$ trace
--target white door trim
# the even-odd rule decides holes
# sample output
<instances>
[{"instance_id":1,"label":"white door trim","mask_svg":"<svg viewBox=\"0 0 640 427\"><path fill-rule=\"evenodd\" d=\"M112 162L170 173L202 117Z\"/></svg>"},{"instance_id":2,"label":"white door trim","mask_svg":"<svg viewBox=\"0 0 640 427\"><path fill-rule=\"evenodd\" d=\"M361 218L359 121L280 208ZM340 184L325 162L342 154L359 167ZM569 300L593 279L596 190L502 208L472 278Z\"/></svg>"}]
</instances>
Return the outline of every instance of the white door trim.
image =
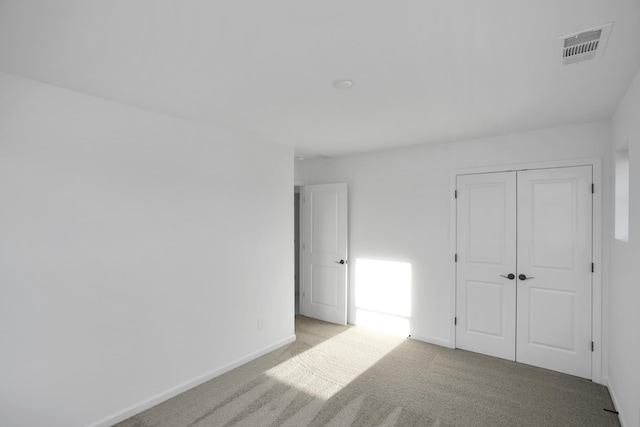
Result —
<instances>
[{"instance_id":1,"label":"white door trim","mask_svg":"<svg viewBox=\"0 0 640 427\"><path fill-rule=\"evenodd\" d=\"M595 191L593 197L593 247L592 251L595 268L593 275L592 313L592 337L594 344L594 350L592 356L592 381L601 384L606 384L606 379L602 376L603 335L602 291L603 264L602 243L602 158L588 158L582 159L529 163L512 164L474 168L450 170L450 244L451 273L450 288L450 347L455 349L456 343L454 320L456 309L456 265L454 261L457 237L456 228L456 202L454 195L458 175L539 169L579 166L593 166L593 182L595 186Z\"/></svg>"}]
</instances>

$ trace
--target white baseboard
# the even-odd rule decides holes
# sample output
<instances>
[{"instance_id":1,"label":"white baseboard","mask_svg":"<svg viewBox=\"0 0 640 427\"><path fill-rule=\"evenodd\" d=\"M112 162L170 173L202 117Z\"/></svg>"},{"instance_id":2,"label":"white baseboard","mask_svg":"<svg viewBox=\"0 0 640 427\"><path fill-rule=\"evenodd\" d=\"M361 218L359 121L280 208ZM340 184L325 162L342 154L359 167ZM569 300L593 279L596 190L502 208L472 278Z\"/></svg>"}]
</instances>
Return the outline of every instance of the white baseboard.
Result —
<instances>
[{"instance_id":1,"label":"white baseboard","mask_svg":"<svg viewBox=\"0 0 640 427\"><path fill-rule=\"evenodd\" d=\"M592 381L601 385L608 386L608 377L606 376L601 376L597 378L596 377L592 378Z\"/></svg>"},{"instance_id":2,"label":"white baseboard","mask_svg":"<svg viewBox=\"0 0 640 427\"><path fill-rule=\"evenodd\" d=\"M609 392L616 410L617 411L620 411L620 406L618 402L619 402L616 396L616 393L611 383L608 387ZM627 424L622 413L620 412L619 412L618 417L621 427L627 427L631 425Z\"/></svg>"},{"instance_id":3,"label":"white baseboard","mask_svg":"<svg viewBox=\"0 0 640 427\"><path fill-rule=\"evenodd\" d=\"M227 372L292 342L296 341L296 336L292 335L258 351L237 360L222 367L183 383L176 386L116 413L89 425L89 427L108 427L131 417L162 402Z\"/></svg>"},{"instance_id":4,"label":"white baseboard","mask_svg":"<svg viewBox=\"0 0 640 427\"><path fill-rule=\"evenodd\" d=\"M437 339L424 337L413 335L411 335L411 339L413 339L440 346L450 348L456 348L448 341Z\"/></svg>"}]
</instances>

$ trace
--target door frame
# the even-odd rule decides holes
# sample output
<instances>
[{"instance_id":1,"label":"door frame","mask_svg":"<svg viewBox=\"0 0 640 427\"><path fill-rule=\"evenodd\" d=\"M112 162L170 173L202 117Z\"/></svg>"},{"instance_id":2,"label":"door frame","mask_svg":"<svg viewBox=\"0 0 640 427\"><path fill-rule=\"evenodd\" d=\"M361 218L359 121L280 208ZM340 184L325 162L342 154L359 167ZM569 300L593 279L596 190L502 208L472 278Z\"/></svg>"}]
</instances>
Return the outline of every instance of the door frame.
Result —
<instances>
[{"instance_id":1,"label":"door frame","mask_svg":"<svg viewBox=\"0 0 640 427\"><path fill-rule=\"evenodd\" d=\"M300 314L301 314L303 301L302 296L303 279L302 262L303 250L302 252L303 234L303 218L304 216L302 212L302 199L304 191L305 181L301 180L294 180L294 195L295 193L295 187L299 187L300 203L298 215L299 215L298 222L299 220L298 226L300 231L299 238L298 247L293 249L298 251L299 267L298 273L299 287L298 301L297 301ZM295 280L294 282L294 300L295 298ZM294 317L295 315L295 305L296 301L294 301Z\"/></svg>"},{"instance_id":2,"label":"door frame","mask_svg":"<svg viewBox=\"0 0 640 427\"><path fill-rule=\"evenodd\" d=\"M517 171L532 169L543 169L582 166L592 166L595 189L592 206L592 255L595 268L592 277L592 315L591 326L594 345L591 363L592 381L600 384L608 385L602 371L603 341L602 284L603 272L609 265L604 265L603 258L602 229L603 223L602 210L602 189L602 158L588 158L582 159L512 164L472 168L456 169L450 171L450 256L451 261L450 311L451 315L450 324L450 338L451 348L456 348L455 322L456 310L456 277L457 271L455 259L457 240L457 207L454 192L456 188L456 182L459 175Z\"/></svg>"}]
</instances>

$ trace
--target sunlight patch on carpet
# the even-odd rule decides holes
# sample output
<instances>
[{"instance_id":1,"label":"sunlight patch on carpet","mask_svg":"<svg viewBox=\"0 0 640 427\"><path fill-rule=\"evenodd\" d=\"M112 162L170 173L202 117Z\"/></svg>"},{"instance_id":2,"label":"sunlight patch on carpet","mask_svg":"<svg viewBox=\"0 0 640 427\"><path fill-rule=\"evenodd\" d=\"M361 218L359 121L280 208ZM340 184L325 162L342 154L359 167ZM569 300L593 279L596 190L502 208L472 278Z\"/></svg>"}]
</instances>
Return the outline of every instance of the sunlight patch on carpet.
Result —
<instances>
[{"instance_id":1,"label":"sunlight patch on carpet","mask_svg":"<svg viewBox=\"0 0 640 427\"><path fill-rule=\"evenodd\" d=\"M307 394L326 401L379 361L405 340L393 335L381 334L375 331L357 332L349 329L281 363L265 372L267 376L289 386L302 390Z\"/></svg>"}]
</instances>

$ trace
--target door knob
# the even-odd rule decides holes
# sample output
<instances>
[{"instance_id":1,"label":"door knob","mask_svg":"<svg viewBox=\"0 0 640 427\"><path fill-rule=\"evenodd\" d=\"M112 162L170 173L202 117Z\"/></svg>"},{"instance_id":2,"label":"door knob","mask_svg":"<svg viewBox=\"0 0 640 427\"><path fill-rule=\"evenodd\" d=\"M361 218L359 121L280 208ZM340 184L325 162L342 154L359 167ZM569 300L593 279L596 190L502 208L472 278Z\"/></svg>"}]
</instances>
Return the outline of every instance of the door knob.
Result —
<instances>
[{"instance_id":1,"label":"door knob","mask_svg":"<svg viewBox=\"0 0 640 427\"><path fill-rule=\"evenodd\" d=\"M535 277L527 277L526 275L522 274L521 274L518 276L519 280L525 281L524 280L532 279Z\"/></svg>"},{"instance_id":2,"label":"door knob","mask_svg":"<svg viewBox=\"0 0 640 427\"><path fill-rule=\"evenodd\" d=\"M334 261L337 263L341 264L345 264L347 262L343 259L342 259L338 261Z\"/></svg>"},{"instance_id":3,"label":"door knob","mask_svg":"<svg viewBox=\"0 0 640 427\"><path fill-rule=\"evenodd\" d=\"M500 277L504 277L510 280L513 280L515 277L515 275L511 273L506 276L504 275L500 275Z\"/></svg>"}]
</instances>

